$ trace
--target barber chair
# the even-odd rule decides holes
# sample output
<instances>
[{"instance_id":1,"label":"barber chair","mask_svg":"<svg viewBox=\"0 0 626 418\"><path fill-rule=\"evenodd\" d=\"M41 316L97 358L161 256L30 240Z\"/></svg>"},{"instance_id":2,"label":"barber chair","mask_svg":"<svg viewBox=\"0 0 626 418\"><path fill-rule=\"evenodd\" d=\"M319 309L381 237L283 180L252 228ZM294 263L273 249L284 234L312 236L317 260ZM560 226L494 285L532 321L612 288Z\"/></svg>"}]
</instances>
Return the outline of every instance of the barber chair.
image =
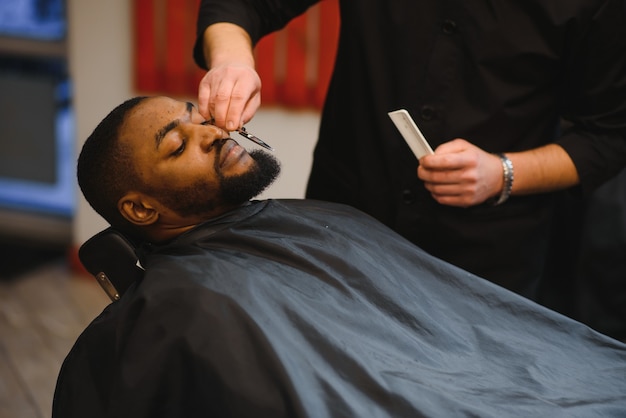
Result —
<instances>
[{"instance_id":1,"label":"barber chair","mask_svg":"<svg viewBox=\"0 0 626 418\"><path fill-rule=\"evenodd\" d=\"M137 245L118 231L110 227L95 235L85 242L79 249L78 255L81 262L88 272L94 276L100 285L112 301L118 300L125 291L136 281L143 277L144 272L136 252Z\"/></svg>"}]
</instances>

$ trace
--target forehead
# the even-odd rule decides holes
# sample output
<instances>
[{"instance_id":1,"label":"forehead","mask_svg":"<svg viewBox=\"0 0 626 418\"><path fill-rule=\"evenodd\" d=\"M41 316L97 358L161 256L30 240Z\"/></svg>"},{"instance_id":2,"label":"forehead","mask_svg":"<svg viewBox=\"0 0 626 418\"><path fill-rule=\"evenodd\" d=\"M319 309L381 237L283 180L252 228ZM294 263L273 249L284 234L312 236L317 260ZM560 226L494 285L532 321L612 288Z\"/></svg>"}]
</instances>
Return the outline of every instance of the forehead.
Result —
<instances>
[{"instance_id":1,"label":"forehead","mask_svg":"<svg viewBox=\"0 0 626 418\"><path fill-rule=\"evenodd\" d=\"M184 116L187 112L187 107L186 102L179 101L165 97L151 97L143 101L130 111L122 127L120 136L122 141L127 143L139 145L148 143L154 145L154 139L157 132L169 123Z\"/></svg>"},{"instance_id":2,"label":"forehead","mask_svg":"<svg viewBox=\"0 0 626 418\"><path fill-rule=\"evenodd\" d=\"M187 107L186 102L180 101L165 97L151 97L143 101L130 112L127 121L128 126L136 128L151 124L151 122L169 122L180 117L186 113Z\"/></svg>"}]
</instances>

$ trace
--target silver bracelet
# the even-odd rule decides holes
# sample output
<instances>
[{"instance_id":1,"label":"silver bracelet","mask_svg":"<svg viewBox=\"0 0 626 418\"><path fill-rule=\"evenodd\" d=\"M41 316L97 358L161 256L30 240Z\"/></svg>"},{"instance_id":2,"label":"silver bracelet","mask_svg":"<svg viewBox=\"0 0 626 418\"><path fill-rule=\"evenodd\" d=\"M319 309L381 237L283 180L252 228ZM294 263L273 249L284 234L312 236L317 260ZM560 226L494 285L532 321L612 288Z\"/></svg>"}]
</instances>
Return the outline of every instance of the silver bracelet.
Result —
<instances>
[{"instance_id":1,"label":"silver bracelet","mask_svg":"<svg viewBox=\"0 0 626 418\"><path fill-rule=\"evenodd\" d=\"M495 154L500 158L502 164L503 170L503 176L504 184L501 192L497 200L493 205L496 206L501 204L507 201L510 196L513 184L514 178L514 170L513 165L511 161L504 153L499 153Z\"/></svg>"}]
</instances>

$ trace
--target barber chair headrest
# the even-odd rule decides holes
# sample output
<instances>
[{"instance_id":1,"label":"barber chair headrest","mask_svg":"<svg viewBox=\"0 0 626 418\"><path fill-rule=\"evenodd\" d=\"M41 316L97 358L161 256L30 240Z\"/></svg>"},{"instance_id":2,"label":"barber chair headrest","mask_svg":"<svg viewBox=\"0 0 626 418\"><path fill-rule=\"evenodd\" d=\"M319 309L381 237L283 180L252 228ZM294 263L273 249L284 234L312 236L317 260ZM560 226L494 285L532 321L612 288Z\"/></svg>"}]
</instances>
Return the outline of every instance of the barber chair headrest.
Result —
<instances>
[{"instance_id":1,"label":"barber chair headrest","mask_svg":"<svg viewBox=\"0 0 626 418\"><path fill-rule=\"evenodd\" d=\"M136 247L130 240L117 230L110 227L95 235L85 242L79 249L78 255L81 262L84 266L97 280L112 301L118 300L131 284L142 277L144 272L136 252Z\"/></svg>"}]
</instances>

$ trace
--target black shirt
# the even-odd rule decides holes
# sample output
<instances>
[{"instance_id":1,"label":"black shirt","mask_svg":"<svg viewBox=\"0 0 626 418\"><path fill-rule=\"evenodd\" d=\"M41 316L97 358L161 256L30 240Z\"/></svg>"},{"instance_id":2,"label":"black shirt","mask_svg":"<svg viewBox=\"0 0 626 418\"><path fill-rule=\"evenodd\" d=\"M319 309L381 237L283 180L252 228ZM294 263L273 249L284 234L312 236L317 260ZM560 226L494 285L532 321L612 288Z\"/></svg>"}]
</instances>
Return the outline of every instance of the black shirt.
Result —
<instances>
[{"instance_id":1,"label":"black shirt","mask_svg":"<svg viewBox=\"0 0 626 418\"><path fill-rule=\"evenodd\" d=\"M526 295L531 281L541 276L552 241L554 219L561 217L554 209L556 193L512 198L505 204L497 207L485 204L466 209L440 205L433 200L416 175L417 162L386 114L392 110L407 108L433 147L456 138L464 138L488 152L523 151L556 141L573 159L581 180L581 192L588 193L623 167L626 161L626 12L623 0L530 0L484 1L438 0L417 2L412 0L378 1L340 0L341 29L336 62L324 109L307 197L347 203L368 212L434 255ZM211 23L227 20L247 29L255 42L265 34L281 27L315 1L203 0L198 19L198 35ZM197 63L203 67L200 36L194 52Z\"/></svg>"}]
</instances>

